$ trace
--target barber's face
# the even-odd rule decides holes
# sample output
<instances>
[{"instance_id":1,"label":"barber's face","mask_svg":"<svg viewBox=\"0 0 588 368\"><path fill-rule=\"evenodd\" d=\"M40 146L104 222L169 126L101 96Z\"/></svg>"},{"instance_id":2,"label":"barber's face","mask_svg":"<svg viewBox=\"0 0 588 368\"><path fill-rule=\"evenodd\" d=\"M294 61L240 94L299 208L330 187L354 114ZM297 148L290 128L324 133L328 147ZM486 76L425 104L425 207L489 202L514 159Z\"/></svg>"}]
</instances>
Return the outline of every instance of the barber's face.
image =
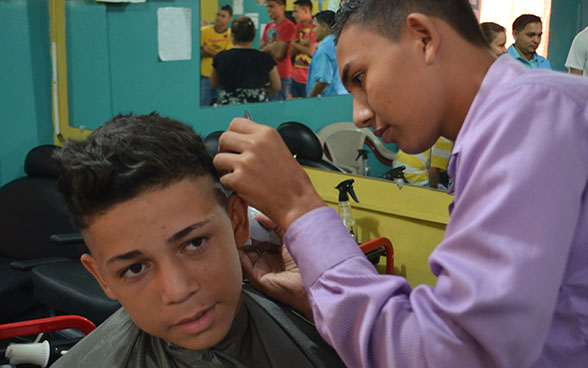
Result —
<instances>
[{"instance_id":1,"label":"barber's face","mask_svg":"<svg viewBox=\"0 0 588 368\"><path fill-rule=\"evenodd\" d=\"M492 51L498 56L500 56L508 52L505 46L506 42L506 33L504 32L498 32L492 42L490 44Z\"/></svg>"},{"instance_id":2,"label":"barber's face","mask_svg":"<svg viewBox=\"0 0 588 368\"><path fill-rule=\"evenodd\" d=\"M206 178L181 180L164 188L148 191L97 216L82 234L93 254L82 256L82 263L96 278L108 296L119 301L139 328L150 334L189 349L200 350L214 346L227 334L241 303L241 269L236 245L242 245L248 237L248 227L245 204L235 196L229 199L228 213L215 198L212 179Z\"/></svg>"},{"instance_id":3,"label":"barber's face","mask_svg":"<svg viewBox=\"0 0 588 368\"><path fill-rule=\"evenodd\" d=\"M337 47L337 60L343 83L353 97L353 122L359 127L372 127L375 134L387 143L395 142L406 153L420 153L432 146L440 134L439 120L442 110L439 105L439 95L444 92L435 90L434 76L425 63L421 51L423 47L418 39L406 36L395 42L374 31L353 24L345 27L341 33Z\"/></svg>"},{"instance_id":4,"label":"barber's face","mask_svg":"<svg viewBox=\"0 0 588 368\"><path fill-rule=\"evenodd\" d=\"M515 40L515 44L519 50L525 53L530 54L535 53L537 49L541 42L542 34L542 23L536 22L527 24L523 30L519 32L513 30L513 36Z\"/></svg>"}]
</instances>

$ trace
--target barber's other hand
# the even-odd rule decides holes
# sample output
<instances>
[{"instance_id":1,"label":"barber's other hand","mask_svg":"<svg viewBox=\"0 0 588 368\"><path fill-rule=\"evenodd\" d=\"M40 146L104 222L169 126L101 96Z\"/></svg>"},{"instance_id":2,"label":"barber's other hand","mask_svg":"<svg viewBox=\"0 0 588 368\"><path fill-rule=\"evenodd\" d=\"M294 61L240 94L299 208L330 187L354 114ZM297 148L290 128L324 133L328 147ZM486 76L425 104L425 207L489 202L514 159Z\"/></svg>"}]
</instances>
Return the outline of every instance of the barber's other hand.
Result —
<instances>
[{"instance_id":1,"label":"barber's other hand","mask_svg":"<svg viewBox=\"0 0 588 368\"><path fill-rule=\"evenodd\" d=\"M220 180L223 186L238 193L247 203L263 212L279 225L282 230L286 231L291 223L299 217L312 210L326 205L316 192L307 174L295 160L276 129L241 118L236 118L231 123L228 130L222 134L219 140L219 152L214 159L214 164L219 172L224 173Z\"/></svg>"},{"instance_id":2,"label":"barber's other hand","mask_svg":"<svg viewBox=\"0 0 588 368\"><path fill-rule=\"evenodd\" d=\"M312 321L312 311L299 269L285 246L279 246L269 243L261 243L253 241L252 245L243 247L239 249L239 254L244 273L246 277L254 288L275 299L292 307L303 314Z\"/></svg>"}]
</instances>

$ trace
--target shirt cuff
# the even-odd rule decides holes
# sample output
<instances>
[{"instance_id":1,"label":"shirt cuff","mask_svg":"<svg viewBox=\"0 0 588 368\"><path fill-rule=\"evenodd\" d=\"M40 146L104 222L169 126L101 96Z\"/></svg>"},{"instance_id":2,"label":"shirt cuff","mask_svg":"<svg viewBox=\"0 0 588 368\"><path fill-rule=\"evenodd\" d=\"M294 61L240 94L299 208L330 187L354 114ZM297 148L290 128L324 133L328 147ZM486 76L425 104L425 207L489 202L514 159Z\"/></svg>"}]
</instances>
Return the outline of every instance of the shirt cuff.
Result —
<instances>
[{"instance_id":1,"label":"shirt cuff","mask_svg":"<svg viewBox=\"0 0 588 368\"><path fill-rule=\"evenodd\" d=\"M313 210L296 219L288 228L285 235L286 245L299 268L304 282L307 287L311 286L321 274L336 265L350 258L359 256L363 258L363 254L358 245L344 225L335 210L329 207L322 207Z\"/></svg>"}]
</instances>

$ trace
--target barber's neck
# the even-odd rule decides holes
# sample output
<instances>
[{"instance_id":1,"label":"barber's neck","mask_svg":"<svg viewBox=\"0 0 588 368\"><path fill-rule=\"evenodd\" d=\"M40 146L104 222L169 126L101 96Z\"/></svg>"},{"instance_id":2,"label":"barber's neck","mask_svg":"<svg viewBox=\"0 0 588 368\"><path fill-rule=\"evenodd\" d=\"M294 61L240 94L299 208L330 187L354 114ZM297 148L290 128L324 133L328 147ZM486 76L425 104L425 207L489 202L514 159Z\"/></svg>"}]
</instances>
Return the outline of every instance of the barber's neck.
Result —
<instances>
[{"instance_id":1,"label":"barber's neck","mask_svg":"<svg viewBox=\"0 0 588 368\"><path fill-rule=\"evenodd\" d=\"M241 42L237 43L234 43L233 48L248 49L252 49L252 42Z\"/></svg>"}]
</instances>

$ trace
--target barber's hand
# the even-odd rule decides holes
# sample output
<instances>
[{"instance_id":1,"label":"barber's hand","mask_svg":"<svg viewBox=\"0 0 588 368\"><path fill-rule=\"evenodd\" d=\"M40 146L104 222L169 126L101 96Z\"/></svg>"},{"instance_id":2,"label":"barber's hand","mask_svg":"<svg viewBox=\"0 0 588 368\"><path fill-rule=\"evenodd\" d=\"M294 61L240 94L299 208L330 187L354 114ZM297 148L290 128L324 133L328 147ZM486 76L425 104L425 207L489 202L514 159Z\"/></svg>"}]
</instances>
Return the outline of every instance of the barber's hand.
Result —
<instances>
[{"instance_id":1,"label":"barber's hand","mask_svg":"<svg viewBox=\"0 0 588 368\"><path fill-rule=\"evenodd\" d=\"M246 246L239 249L239 254L244 273L254 288L275 299L292 307L303 314L310 320L313 321L312 311L299 269L290 255L285 246L279 246L269 243L260 243L253 240L251 246Z\"/></svg>"},{"instance_id":2,"label":"barber's hand","mask_svg":"<svg viewBox=\"0 0 588 368\"><path fill-rule=\"evenodd\" d=\"M279 225L282 230L286 231L291 223L302 215L312 210L326 205L316 192L307 174L296 161L276 130L270 127L255 123L247 119L237 118L232 121L227 131L220 136L219 143L219 152L214 159L214 164L219 172L224 173L220 180L223 186L238 193L247 203L263 212Z\"/></svg>"}]
</instances>

